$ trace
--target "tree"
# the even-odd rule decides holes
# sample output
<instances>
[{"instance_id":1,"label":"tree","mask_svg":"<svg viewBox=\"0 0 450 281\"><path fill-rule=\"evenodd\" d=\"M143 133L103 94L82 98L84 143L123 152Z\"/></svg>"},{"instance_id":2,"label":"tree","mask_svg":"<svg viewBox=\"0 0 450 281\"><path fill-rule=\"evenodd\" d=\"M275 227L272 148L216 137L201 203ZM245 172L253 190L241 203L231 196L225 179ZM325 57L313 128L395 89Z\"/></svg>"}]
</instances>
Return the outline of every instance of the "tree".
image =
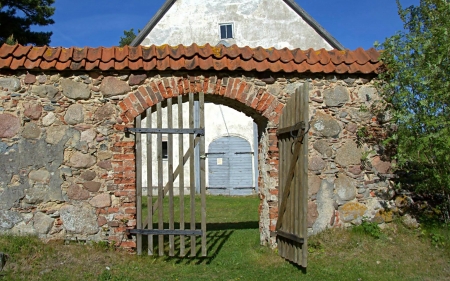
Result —
<instances>
[{"instance_id":1,"label":"tree","mask_svg":"<svg viewBox=\"0 0 450 281\"><path fill-rule=\"evenodd\" d=\"M134 40L137 35L134 33L134 29L132 27L131 29L127 31L126 29L124 32L124 37L120 36L119 46L122 47L126 45L130 45L133 40ZM137 31L140 32L140 30Z\"/></svg>"},{"instance_id":2,"label":"tree","mask_svg":"<svg viewBox=\"0 0 450 281\"><path fill-rule=\"evenodd\" d=\"M50 38L53 32L39 32L31 31L31 26L35 25L42 26L53 24L55 22L50 18L54 14L55 8L50 6L54 3L54 0L0 0L0 44L7 42L8 38L15 38L11 42L16 41L21 44L48 45L50 42Z\"/></svg>"},{"instance_id":3,"label":"tree","mask_svg":"<svg viewBox=\"0 0 450 281\"><path fill-rule=\"evenodd\" d=\"M382 55L385 71L381 73L380 78L383 82L381 91L393 114L393 120L398 128L391 138L397 142L397 149L396 156L399 170L405 174L409 180L408 184L419 190L431 191L435 193L450 194L450 111L449 107L450 99L450 0L421 0L419 6L413 6L403 9L399 0L397 0L400 17L404 23L405 31L397 33L381 44Z\"/></svg>"}]
</instances>

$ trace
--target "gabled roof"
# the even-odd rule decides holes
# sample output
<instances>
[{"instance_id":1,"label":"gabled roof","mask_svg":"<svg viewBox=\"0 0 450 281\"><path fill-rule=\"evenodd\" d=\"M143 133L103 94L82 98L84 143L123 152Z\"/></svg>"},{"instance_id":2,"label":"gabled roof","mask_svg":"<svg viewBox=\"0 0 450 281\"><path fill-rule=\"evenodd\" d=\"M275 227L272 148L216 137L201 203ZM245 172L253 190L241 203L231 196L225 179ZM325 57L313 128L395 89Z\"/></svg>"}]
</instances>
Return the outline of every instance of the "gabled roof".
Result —
<instances>
[{"instance_id":1,"label":"gabled roof","mask_svg":"<svg viewBox=\"0 0 450 281\"><path fill-rule=\"evenodd\" d=\"M208 44L201 46L196 45L171 47L167 45L145 47L141 46L135 47L128 46L107 48L103 47L95 48L63 48L39 47L4 44L0 49L0 70L5 69L14 70L18 69L41 70L99 70L103 71L114 70L142 70L146 71L155 70L161 71L170 70L194 70L227 71L239 70L244 71L297 73L376 74L382 63L379 59L380 53L374 49L364 50L360 48L354 51L299 49L290 50L285 48L281 50L245 47L241 48L234 45L230 47L219 46L214 48Z\"/></svg>"},{"instance_id":2,"label":"gabled roof","mask_svg":"<svg viewBox=\"0 0 450 281\"><path fill-rule=\"evenodd\" d=\"M340 43L329 33L316 21L303 9L293 0L282 0L291 8L304 20L319 34L335 49L340 50L345 50L344 46ZM129 46L139 46L146 37L156 25L167 12L176 1L177 0L166 0L166 1L153 17L147 24L139 33Z\"/></svg>"}]
</instances>

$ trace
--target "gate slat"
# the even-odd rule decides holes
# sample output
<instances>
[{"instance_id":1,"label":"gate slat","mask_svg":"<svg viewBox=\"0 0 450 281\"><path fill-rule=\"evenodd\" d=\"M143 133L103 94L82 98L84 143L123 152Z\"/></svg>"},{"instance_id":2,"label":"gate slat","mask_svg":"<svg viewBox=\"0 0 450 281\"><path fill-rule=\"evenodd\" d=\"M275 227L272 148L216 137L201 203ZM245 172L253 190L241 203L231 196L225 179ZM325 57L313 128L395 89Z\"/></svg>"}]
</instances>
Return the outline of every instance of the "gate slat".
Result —
<instances>
[{"instance_id":1,"label":"gate slat","mask_svg":"<svg viewBox=\"0 0 450 281\"><path fill-rule=\"evenodd\" d=\"M184 138L183 134L178 134L178 144L179 148L178 153L180 171L179 174L179 186L180 208L180 230L185 230L184 207L184 162L182 156L184 152L183 142ZM183 128L183 108L182 97L180 94L178 97L178 128ZM185 236L181 234L180 239L180 256L185 256Z\"/></svg>"},{"instance_id":2,"label":"gate slat","mask_svg":"<svg viewBox=\"0 0 450 281\"><path fill-rule=\"evenodd\" d=\"M136 226L141 229L142 225L142 177L138 176L136 180L136 202L137 206L136 215ZM136 173L141 176L142 173L142 149L141 134L136 132L135 138L136 160ZM137 254L142 256L142 235L138 234L136 238ZM139 128L141 127L141 117L140 115L136 117L136 127Z\"/></svg>"},{"instance_id":3,"label":"gate slat","mask_svg":"<svg viewBox=\"0 0 450 281\"><path fill-rule=\"evenodd\" d=\"M190 157L189 171L190 173L190 226L191 230L195 230L195 179L194 146L195 148L194 139L196 136L190 134L189 139L191 152ZM194 129L194 94L189 92L189 128ZM196 237L191 235L191 256L196 256Z\"/></svg>"},{"instance_id":4,"label":"gate slat","mask_svg":"<svg viewBox=\"0 0 450 281\"><path fill-rule=\"evenodd\" d=\"M152 171L153 173L152 142L152 137L151 133L146 135L147 145L147 215L148 229L153 229L153 178ZM152 125L151 108L146 109L146 127L151 129ZM148 235L148 255L153 255L153 235ZM142 226L143 229L147 226Z\"/></svg>"},{"instance_id":5,"label":"gate slat","mask_svg":"<svg viewBox=\"0 0 450 281\"><path fill-rule=\"evenodd\" d=\"M205 171L206 167L205 164L206 160L204 156L205 156L205 137L203 134L200 138L200 182L201 188L200 186L201 198L201 219L202 241L201 240L202 248L202 256L207 256L206 239L206 190ZM199 96L199 100L200 104L199 108L200 114L200 128L205 128L204 109L204 93L200 91Z\"/></svg>"},{"instance_id":6,"label":"gate slat","mask_svg":"<svg viewBox=\"0 0 450 281\"><path fill-rule=\"evenodd\" d=\"M173 134L168 134L168 143L167 147L168 157L167 162L168 160L168 174L169 196L169 229L174 231L174 203L173 180L174 182L173 173ZM169 129L173 129L173 122L172 101L172 97L167 100L167 125ZM174 256L174 235L169 235L169 256Z\"/></svg>"},{"instance_id":7,"label":"gate slat","mask_svg":"<svg viewBox=\"0 0 450 281\"><path fill-rule=\"evenodd\" d=\"M309 184L308 175L308 151L309 141L307 135L303 140L303 149L300 160L302 164L301 169L299 172L299 176L302 180L301 199L301 211L300 218L303 223L300 224L300 231L299 233L303 235L304 241L302 248L302 256L301 263L303 267L307 267L308 244L307 235L307 214L308 188ZM303 93L301 96L301 120L309 121L309 84L305 83L303 86Z\"/></svg>"},{"instance_id":8,"label":"gate slat","mask_svg":"<svg viewBox=\"0 0 450 281\"><path fill-rule=\"evenodd\" d=\"M157 137L157 146L158 178L158 207L159 205L158 212L158 228L163 230L163 171L162 148L162 134L158 132ZM162 112L161 103L157 103L157 128L162 128ZM164 255L164 235L158 235L158 251L160 256Z\"/></svg>"}]
</instances>

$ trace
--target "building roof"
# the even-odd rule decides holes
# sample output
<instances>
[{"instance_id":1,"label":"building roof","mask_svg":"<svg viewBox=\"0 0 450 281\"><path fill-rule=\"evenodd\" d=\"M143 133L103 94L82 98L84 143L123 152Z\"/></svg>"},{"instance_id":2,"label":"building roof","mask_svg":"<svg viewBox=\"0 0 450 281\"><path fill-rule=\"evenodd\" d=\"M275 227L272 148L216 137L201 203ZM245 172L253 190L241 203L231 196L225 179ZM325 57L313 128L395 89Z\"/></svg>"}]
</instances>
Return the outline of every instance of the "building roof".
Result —
<instances>
[{"instance_id":1,"label":"building roof","mask_svg":"<svg viewBox=\"0 0 450 281\"><path fill-rule=\"evenodd\" d=\"M316 21L303 9L293 0L282 0L291 8L304 20L319 34L335 49L340 50L345 50L344 46L339 42L329 33ZM176 1L177 0L166 0L163 5L150 20L147 24L139 33L130 45L132 46L136 46L140 45L147 36Z\"/></svg>"},{"instance_id":2,"label":"building roof","mask_svg":"<svg viewBox=\"0 0 450 281\"><path fill-rule=\"evenodd\" d=\"M215 47L209 45L199 46L195 44L188 46L164 46L113 47L109 48L101 47L95 48L87 47L83 48L41 47L3 44L0 49L0 69L57 70L99 70L103 71L114 70L142 70L146 71L155 70L161 71L168 70L194 70L231 71L237 70L262 72L266 71L290 73L331 73L342 74L347 73L376 74L381 64L379 59L380 53L374 49L364 50L360 48L353 51L332 50L328 51L324 49L317 50L309 49L308 50L271 49L230 46L226 48L222 45Z\"/></svg>"}]
</instances>

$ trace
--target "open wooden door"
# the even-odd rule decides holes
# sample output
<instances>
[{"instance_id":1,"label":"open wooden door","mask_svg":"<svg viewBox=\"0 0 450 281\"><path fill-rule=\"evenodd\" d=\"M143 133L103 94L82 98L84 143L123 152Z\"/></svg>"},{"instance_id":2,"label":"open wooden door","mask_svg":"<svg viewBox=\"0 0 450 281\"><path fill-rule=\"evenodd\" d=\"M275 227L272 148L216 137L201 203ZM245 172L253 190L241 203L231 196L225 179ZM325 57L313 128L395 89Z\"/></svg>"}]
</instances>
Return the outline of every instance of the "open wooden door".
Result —
<instances>
[{"instance_id":1,"label":"open wooden door","mask_svg":"<svg viewBox=\"0 0 450 281\"><path fill-rule=\"evenodd\" d=\"M308 101L309 99L309 84L305 83L289 99L280 117L279 127L277 134L279 141L279 151L280 155L279 168L279 214L276 228L276 232L279 255L284 258L302 267L306 268L307 264L307 226L308 168L308 141L309 119Z\"/></svg>"}]
</instances>

